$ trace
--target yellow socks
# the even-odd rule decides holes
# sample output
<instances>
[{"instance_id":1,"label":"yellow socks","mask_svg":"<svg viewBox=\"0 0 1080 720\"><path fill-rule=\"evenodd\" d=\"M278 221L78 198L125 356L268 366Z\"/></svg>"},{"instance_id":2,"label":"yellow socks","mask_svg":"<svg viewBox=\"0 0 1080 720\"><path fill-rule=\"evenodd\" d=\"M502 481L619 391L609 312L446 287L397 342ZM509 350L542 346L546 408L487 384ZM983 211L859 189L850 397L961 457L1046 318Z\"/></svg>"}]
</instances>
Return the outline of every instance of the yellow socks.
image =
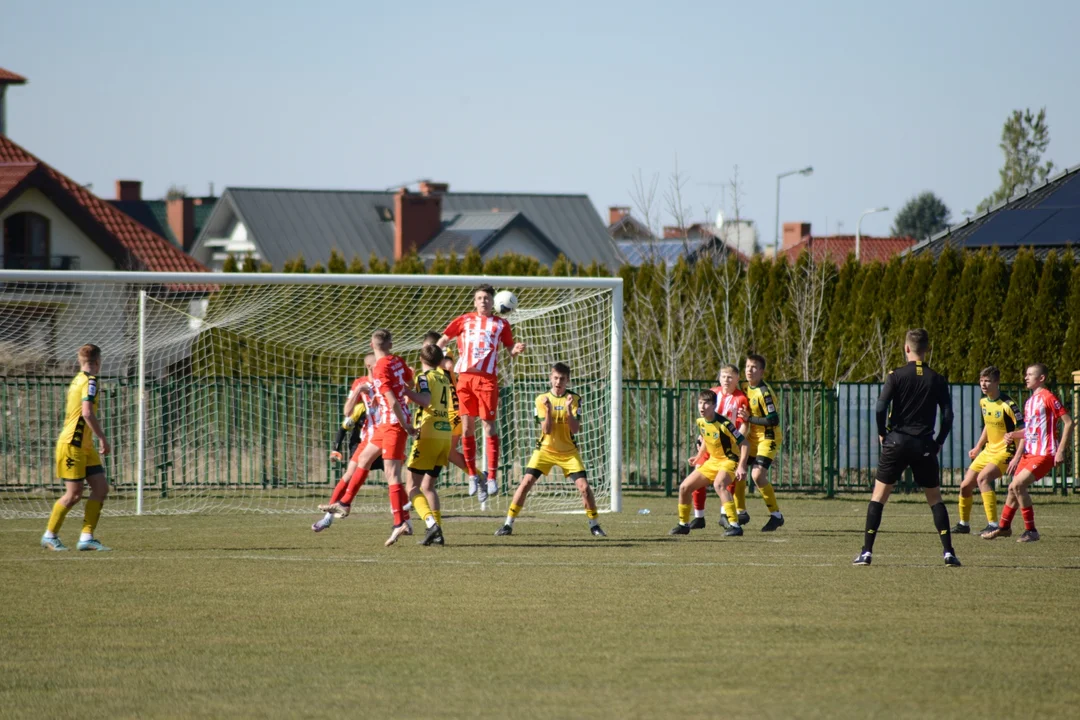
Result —
<instances>
[{"instance_id":1,"label":"yellow socks","mask_svg":"<svg viewBox=\"0 0 1080 720\"><path fill-rule=\"evenodd\" d=\"M433 521L437 522L426 498L422 493L418 492L411 500L413 507L420 516L426 522L429 517L431 517Z\"/></svg>"},{"instance_id":2,"label":"yellow socks","mask_svg":"<svg viewBox=\"0 0 1080 720\"><path fill-rule=\"evenodd\" d=\"M734 498L735 506L738 512L746 512L746 502L747 480L736 481L733 494Z\"/></svg>"},{"instance_id":3,"label":"yellow socks","mask_svg":"<svg viewBox=\"0 0 1080 720\"><path fill-rule=\"evenodd\" d=\"M680 525L686 525L690 523L691 509L691 504L678 504L678 517Z\"/></svg>"},{"instance_id":4,"label":"yellow socks","mask_svg":"<svg viewBox=\"0 0 1080 720\"><path fill-rule=\"evenodd\" d=\"M441 527L441 511L439 510L432 510L436 523L440 525Z\"/></svg>"},{"instance_id":5,"label":"yellow socks","mask_svg":"<svg viewBox=\"0 0 1080 720\"><path fill-rule=\"evenodd\" d=\"M988 523L994 523L998 519L996 503L996 492L994 491L982 492L982 500ZM969 498L969 504L973 498Z\"/></svg>"},{"instance_id":6,"label":"yellow socks","mask_svg":"<svg viewBox=\"0 0 1080 720\"><path fill-rule=\"evenodd\" d=\"M512 518L516 518L519 514L523 508L520 506L512 503L509 507L508 512L508 517Z\"/></svg>"},{"instance_id":7,"label":"yellow socks","mask_svg":"<svg viewBox=\"0 0 1080 720\"><path fill-rule=\"evenodd\" d=\"M758 489L770 513L779 512L775 491L771 483L769 483Z\"/></svg>"},{"instance_id":8,"label":"yellow socks","mask_svg":"<svg viewBox=\"0 0 1080 720\"><path fill-rule=\"evenodd\" d=\"M722 508L729 522L733 525L738 525L738 514L736 510L736 504L734 501L724 502Z\"/></svg>"},{"instance_id":9,"label":"yellow socks","mask_svg":"<svg viewBox=\"0 0 1080 720\"><path fill-rule=\"evenodd\" d=\"M592 509L586 508L586 515L589 520L595 520L598 516L598 512L596 509Z\"/></svg>"},{"instance_id":10,"label":"yellow socks","mask_svg":"<svg viewBox=\"0 0 1080 720\"><path fill-rule=\"evenodd\" d=\"M961 495L958 502L959 512L959 521L967 525L969 523L973 504L973 496L965 497Z\"/></svg>"},{"instance_id":11,"label":"yellow socks","mask_svg":"<svg viewBox=\"0 0 1080 720\"><path fill-rule=\"evenodd\" d=\"M70 509L63 505L59 500L54 503L47 526L47 532L55 536L59 532Z\"/></svg>"}]
</instances>

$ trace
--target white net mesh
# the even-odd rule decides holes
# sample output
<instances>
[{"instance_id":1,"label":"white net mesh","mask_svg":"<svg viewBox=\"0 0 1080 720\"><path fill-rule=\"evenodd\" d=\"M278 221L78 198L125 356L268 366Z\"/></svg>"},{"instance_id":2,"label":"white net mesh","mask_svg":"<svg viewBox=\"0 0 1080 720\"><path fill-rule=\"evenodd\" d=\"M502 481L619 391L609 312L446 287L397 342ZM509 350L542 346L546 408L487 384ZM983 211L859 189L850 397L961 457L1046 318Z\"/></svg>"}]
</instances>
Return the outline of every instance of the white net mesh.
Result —
<instances>
[{"instance_id":1,"label":"white net mesh","mask_svg":"<svg viewBox=\"0 0 1080 720\"><path fill-rule=\"evenodd\" d=\"M207 276L205 285L171 283L71 282L72 273L57 273L58 282L25 282L0 273L0 517L45 516L63 488L54 471L54 448L62 423L67 386L78 369L74 354L84 342L102 347L99 414L114 451L104 461L111 488L106 513L135 513L137 498L139 319L140 291L145 291L145 461L143 513L239 512L305 512L326 500L345 467L328 459L350 381L363 372L372 330L385 326L394 336L394 351L415 368L424 332L444 330L453 318L472 309L472 279L453 286L427 285L422 275L411 285L381 285L377 276L322 276L332 284L228 284L240 276ZM491 502L493 512L506 508L506 489L514 489L536 440L534 396L546 390L550 364L560 360L572 366L571 388L584 397L580 447L601 508L609 502L611 289L560 286L556 277L541 287L515 287L512 279L487 278L498 289L511 289L519 298L518 310L509 317L515 338L528 344L527 353L514 360L500 352L500 496ZM581 508L578 491L556 470L530 494L529 510L555 511ZM444 512L476 510L476 499L467 497L463 474L454 467L439 480ZM375 471L353 504L354 510L383 511L388 508L383 473ZM481 435L477 455L485 454Z\"/></svg>"}]
</instances>

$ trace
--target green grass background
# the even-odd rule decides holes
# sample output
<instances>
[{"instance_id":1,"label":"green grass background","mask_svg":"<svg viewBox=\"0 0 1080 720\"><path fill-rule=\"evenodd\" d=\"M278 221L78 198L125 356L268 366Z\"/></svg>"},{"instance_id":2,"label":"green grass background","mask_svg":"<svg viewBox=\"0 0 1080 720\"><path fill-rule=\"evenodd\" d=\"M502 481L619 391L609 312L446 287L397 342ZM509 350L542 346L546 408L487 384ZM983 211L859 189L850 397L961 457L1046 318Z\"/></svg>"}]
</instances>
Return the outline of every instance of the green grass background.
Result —
<instances>
[{"instance_id":1,"label":"green grass background","mask_svg":"<svg viewBox=\"0 0 1080 720\"><path fill-rule=\"evenodd\" d=\"M49 553L37 547L43 520L0 522L0 716L13 718L184 717L544 718L769 717L1077 717L1080 691L1080 501L1040 498L1035 511L1044 540L1035 544L956 537L963 569L944 569L929 509L913 499L889 502L870 569L849 565L860 546L866 500L781 499L788 524L774 535L758 532L766 517L760 499L751 498L752 529L742 538L723 538L715 522L720 503L710 498L709 528L686 538L669 538L676 502L658 497L628 497L624 513L600 517L609 538L591 538L581 515L522 516L511 538L493 538L500 514L448 517L445 548L420 548L413 537L384 549L389 516L352 516L317 536L308 529L316 515L105 517L98 534L115 553ZM73 546L81 523L73 518L60 535ZM982 527L982 509L976 502L973 524Z\"/></svg>"}]
</instances>

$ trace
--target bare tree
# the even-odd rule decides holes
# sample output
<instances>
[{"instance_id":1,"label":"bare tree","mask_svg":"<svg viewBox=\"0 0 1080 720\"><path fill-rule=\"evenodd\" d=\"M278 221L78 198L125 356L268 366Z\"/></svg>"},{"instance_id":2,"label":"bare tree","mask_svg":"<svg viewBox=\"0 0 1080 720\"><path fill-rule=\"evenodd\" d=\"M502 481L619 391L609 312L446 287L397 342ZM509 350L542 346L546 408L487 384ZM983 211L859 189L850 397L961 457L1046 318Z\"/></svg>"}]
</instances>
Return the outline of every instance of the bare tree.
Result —
<instances>
[{"instance_id":1,"label":"bare tree","mask_svg":"<svg viewBox=\"0 0 1080 720\"><path fill-rule=\"evenodd\" d=\"M812 256L808 255L805 260L787 266L789 285L789 297L793 315L798 345L794 351L803 380L821 380L821 373L813 371L815 343L821 332L827 318L826 298L830 284L836 276L836 268L827 258L821 262L815 262Z\"/></svg>"}]
</instances>

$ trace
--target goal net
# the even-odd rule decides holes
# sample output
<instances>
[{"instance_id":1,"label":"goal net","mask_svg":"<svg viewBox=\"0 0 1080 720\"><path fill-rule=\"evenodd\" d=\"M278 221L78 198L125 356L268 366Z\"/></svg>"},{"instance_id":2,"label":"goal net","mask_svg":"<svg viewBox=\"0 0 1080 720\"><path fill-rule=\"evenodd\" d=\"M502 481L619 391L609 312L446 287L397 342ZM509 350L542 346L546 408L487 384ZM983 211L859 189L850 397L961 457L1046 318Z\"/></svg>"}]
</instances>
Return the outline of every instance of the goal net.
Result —
<instances>
[{"instance_id":1,"label":"goal net","mask_svg":"<svg viewBox=\"0 0 1080 720\"><path fill-rule=\"evenodd\" d=\"M583 397L582 428L576 437L600 506L618 508L620 397L621 279L285 274L188 274L0 271L0 517L45 517L64 486L55 473L54 448L62 426L67 388L77 370L76 351L87 342L102 347L98 414L113 451L103 461L111 488L106 513L311 512L326 500L346 466L329 458L351 380L363 374L372 331L383 326L394 335L394 351L415 368L425 332L443 331L452 319L473 309L471 289L482 281L516 293L519 308L508 316L516 340L527 343L527 351L514 360L502 349L499 360L500 494L489 501L489 512L503 513L538 437L534 397L547 389L551 363L565 361L572 369L570 388ZM556 469L529 496L530 511L568 511L582 508L576 487ZM445 469L438 485L445 512L480 511L461 470ZM352 505L355 511L382 512L389 509L384 476L376 470ZM478 463L483 473L485 443L479 430Z\"/></svg>"}]
</instances>

